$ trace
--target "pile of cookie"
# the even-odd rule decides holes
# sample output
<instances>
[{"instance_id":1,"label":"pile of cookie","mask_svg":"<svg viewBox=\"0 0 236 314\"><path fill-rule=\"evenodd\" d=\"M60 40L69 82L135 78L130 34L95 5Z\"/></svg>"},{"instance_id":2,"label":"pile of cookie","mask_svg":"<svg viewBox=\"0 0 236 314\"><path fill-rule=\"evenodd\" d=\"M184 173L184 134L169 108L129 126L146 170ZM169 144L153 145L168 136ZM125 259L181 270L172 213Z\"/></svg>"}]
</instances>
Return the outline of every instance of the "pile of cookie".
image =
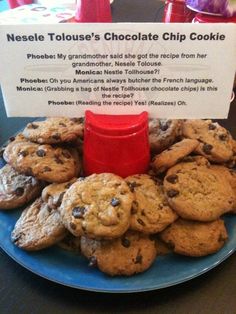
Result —
<instances>
[{"instance_id":1,"label":"pile of cookie","mask_svg":"<svg viewBox=\"0 0 236 314\"><path fill-rule=\"evenodd\" d=\"M0 171L0 208L7 210L24 206L28 203L28 207L24 209L13 230L11 236L13 243L23 249L31 251L38 250L57 244L63 248L82 253L88 260L89 265L98 267L101 271L112 276L119 275L129 276L147 270L153 263L158 255L171 251L182 255L198 257L214 253L221 249L228 237L222 215L236 212L236 142L225 128L210 120L177 120L151 119L149 125L149 136L152 158L149 174L137 174L124 178L111 173L102 173L84 177L82 167L83 118L49 118L43 121L38 121L28 124L21 134L12 139L4 149L3 156L7 163Z\"/></svg>"}]
</instances>

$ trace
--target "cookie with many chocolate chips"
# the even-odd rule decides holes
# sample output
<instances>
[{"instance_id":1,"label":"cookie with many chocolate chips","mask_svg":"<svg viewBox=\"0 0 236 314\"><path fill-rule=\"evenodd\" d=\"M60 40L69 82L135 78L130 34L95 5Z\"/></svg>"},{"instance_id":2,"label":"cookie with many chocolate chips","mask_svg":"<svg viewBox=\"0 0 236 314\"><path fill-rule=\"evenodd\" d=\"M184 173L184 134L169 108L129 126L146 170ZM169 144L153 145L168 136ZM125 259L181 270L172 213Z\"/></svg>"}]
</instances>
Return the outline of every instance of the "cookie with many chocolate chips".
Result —
<instances>
[{"instance_id":1,"label":"cookie with many chocolate chips","mask_svg":"<svg viewBox=\"0 0 236 314\"><path fill-rule=\"evenodd\" d=\"M180 217L187 219L201 221L212 221L217 219L223 214L232 210L234 201L234 194L232 188L226 178L225 178L216 171L206 166L199 165L195 162L181 162L168 170L164 180L164 188L166 196L170 205L177 213Z\"/></svg>"},{"instance_id":2,"label":"cookie with many chocolate chips","mask_svg":"<svg viewBox=\"0 0 236 314\"><path fill-rule=\"evenodd\" d=\"M11 235L12 242L19 247L25 250L33 251L42 249L53 245L61 240L66 236L68 232L62 223L60 215L58 211L50 209L47 203L43 202L41 198L37 198L35 202L28 207L23 211L14 228Z\"/></svg>"},{"instance_id":3,"label":"cookie with many chocolate chips","mask_svg":"<svg viewBox=\"0 0 236 314\"><path fill-rule=\"evenodd\" d=\"M41 144L54 144L59 143L70 142L75 140L79 137L83 137L83 118L77 118L57 117L52 118L48 118L43 121L37 121L27 124L26 128L23 131L23 135L28 139L33 142Z\"/></svg>"},{"instance_id":4,"label":"cookie with many chocolate chips","mask_svg":"<svg viewBox=\"0 0 236 314\"><path fill-rule=\"evenodd\" d=\"M173 144L181 134L182 128L181 129L182 124L182 120L172 119L150 119L149 122L149 139L151 151L152 154L156 154L161 152Z\"/></svg>"},{"instance_id":5,"label":"cookie with many chocolate chips","mask_svg":"<svg viewBox=\"0 0 236 314\"><path fill-rule=\"evenodd\" d=\"M155 241L150 240L149 236L133 231L129 231L120 238L112 240L100 240L90 239L86 237L81 237L81 251L89 260L89 266L96 266L103 272L109 275L114 276L122 275L129 276L146 271L152 264L156 257Z\"/></svg>"},{"instance_id":6,"label":"cookie with many chocolate chips","mask_svg":"<svg viewBox=\"0 0 236 314\"><path fill-rule=\"evenodd\" d=\"M116 175L108 173L104 173L100 174L95 174L75 182L65 193L60 209L63 222L69 231L76 236L86 235L92 238L115 238L120 236L128 229L130 222L131 207L133 199L133 195L130 191L128 186L122 178Z\"/></svg>"},{"instance_id":7,"label":"cookie with many chocolate chips","mask_svg":"<svg viewBox=\"0 0 236 314\"><path fill-rule=\"evenodd\" d=\"M183 255L197 257L204 256L215 253L222 248L226 241L228 237L226 227L225 229L224 221L220 219L210 222L205 222L191 221L179 219L172 224L172 225L168 227L162 232L160 234L161 239L169 245L174 251L176 253Z\"/></svg>"},{"instance_id":8,"label":"cookie with many chocolate chips","mask_svg":"<svg viewBox=\"0 0 236 314\"><path fill-rule=\"evenodd\" d=\"M185 157L191 153L199 144L200 143L196 140L192 139L183 139L182 141L178 142L154 157L152 163L152 167L153 169L157 174L165 172L168 169L180 161Z\"/></svg>"},{"instance_id":9,"label":"cookie with many chocolate chips","mask_svg":"<svg viewBox=\"0 0 236 314\"><path fill-rule=\"evenodd\" d=\"M31 176L27 176L19 173L15 170L10 165L6 164L3 168L0 169L0 209L11 209L19 207L24 205L39 196L41 192L44 185L42 182Z\"/></svg>"},{"instance_id":10,"label":"cookie with many chocolate chips","mask_svg":"<svg viewBox=\"0 0 236 314\"><path fill-rule=\"evenodd\" d=\"M42 197L43 201L47 203L49 207L53 209L57 209L60 206L65 193L69 188L77 179L78 178L73 178L73 179L64 183L53 183L44 188L42 192Z\"/></svg>"},{"instance_id":11,"label":"cookie with many chocolate chips","mask_svg":"<svg viewBox=\"0 0 236 314\"><path fill-rule=\"evenodd\" d=\"M134 200L132 204L131 216L130 223L130 229L139 231L144 233L151 234L156 233L161 231L174 221L178 217L176 213L170 208L164 194L163 187L162 185L156 182L148 175L144 174L139 174L141 175L136 175L127 177L126 181L134 195Z\"/></svg>"},{"instance_id":12,"label":"cookie with many chocolate chips","mask_svg":"<svg viewBox=\"0 0 236 314\"><path fill-rule=\"evenodd\" d=\"M71 152L67 149L60 147L53 147L49 145L41 145L33 143L26 141L17 141L9 144L6 148L3 156L6 161L15 169L20 173L27 175L31 175L41 180L44 180L50 182L65 182L76 176L78 167L77 162L73 157Z\"/></svg>"},{"instance_id":13,"label":"cookie with many chocolate chips","mask_svg":"<svg viewBox=\"0 0 236 314\"><path fill-rule=\"evenodd\" d=\"M228 131L217 123L210 120L185 120L183 124L183 136L187 138L194 139L199 141L199 145L196 149L196 152L204 156L209 160L218 163L226 162L231 159L233 155L233 151L232 138Z\"/></svg>"}]
</instances>

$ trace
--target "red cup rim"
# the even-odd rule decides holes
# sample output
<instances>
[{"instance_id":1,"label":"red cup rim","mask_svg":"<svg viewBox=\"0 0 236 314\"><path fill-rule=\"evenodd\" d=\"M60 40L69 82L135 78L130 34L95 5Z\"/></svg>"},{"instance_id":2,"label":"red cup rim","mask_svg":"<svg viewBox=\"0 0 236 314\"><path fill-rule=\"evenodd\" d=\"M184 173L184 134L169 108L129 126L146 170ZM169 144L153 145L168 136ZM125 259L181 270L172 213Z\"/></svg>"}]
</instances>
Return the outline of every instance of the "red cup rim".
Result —
<instances>
[{"instance_id":1,"label":"red cup rim","mask_svg":"<svg viewBox=\"0 0 236 314\"><path fill-rule=\"evenodd\" d=\"M85 130L86 130L109 137L110 136L126 136L131 135L138 132L143 129L148 127L148 112L143 112L137 115L111 115L95 114L88 110L85 114Z\"/></svg>"}]
</instances>

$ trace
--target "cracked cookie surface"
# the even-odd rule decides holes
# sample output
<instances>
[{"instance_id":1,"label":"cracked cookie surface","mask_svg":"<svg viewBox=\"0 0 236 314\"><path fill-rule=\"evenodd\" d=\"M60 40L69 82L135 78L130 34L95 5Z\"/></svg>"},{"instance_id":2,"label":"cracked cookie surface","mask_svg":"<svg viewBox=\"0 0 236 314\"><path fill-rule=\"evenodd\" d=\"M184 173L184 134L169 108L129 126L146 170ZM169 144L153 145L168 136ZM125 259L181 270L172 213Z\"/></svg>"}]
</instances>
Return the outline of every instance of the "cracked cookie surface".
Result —
<instances>
[{"instance_id":1,"label":"cracked cookie surface","mask_svg":"<svg viewBox=\"0 0 236 314\"><path fill-rule=\"evenodd\" d=\"M83 137L83 118L75 118L57 117L52 118L48 118L43 121L36 121L28 124L23 131L23 135L28 139L33 142L41 144L53 144L66 142L70 142L75 140L79 137Z\"/></svg>"},{"instance_id":2,"label":"cracked cookie surface","mask_svg":"<svg viewBox=\"0 0 236 314\"><path fill-rule=\"evenodd\" d=\"M115 238L120 236L128 229L130 222L130 215L133 196L124 180L119 176L109 173L104 173L100 174L94 174L88 177L79 180L73 184L65 194L60 209L62 219L67 229L76 236L88 235L89 237L96 238Z\"/></svg>"},{"instance_id":3,"label":"cracked cookie surface","mask_svg":"<svg viewBox=\"0 0 236 314\"><path fill-rule=\"evenodd\" d=\"M170 245L176 253L188 256L193 256L198 257L207 255L212 254L220 250L225 243L228 237L226 228L222 219L210 222L202 222L190 221L179 219L170 226L165 229L160 235L163 241Z\"/></svg>"},{"instance_id":4,"label":"cracked cookie surface","mask_svg":"<svg viewBox=\"0 0 236 314\"><path fill-rule=\"evenodd\" d=\"M109 241L110 240L96 240L83 237L81 239L81 251L89 260L89 266L96 266L103 272L113 276L119 275L130 276L144 271L150 267L156 258L156 254L155 241L150 240L149 236L133 231L129 231L120 238Z\"/></svg>"},{"instance_id":5,"label":"cracked cookie surface","mask_svg":"<svg viewBox=\"0 0 236 314\"><path fill-rule=\"evenodd\" d=\"M178 217L176 213L170 208L164 194L163 187L162 185L156 182L148 175L144 174L139 174L141 175L136 175L127 177L126 181L130 188L130 189L134 196L134 200L132 204L131 216L130 221L130 229L139 231L145 233L156 233L161 231L174 221Z\"/></svg>"}]
</instances>

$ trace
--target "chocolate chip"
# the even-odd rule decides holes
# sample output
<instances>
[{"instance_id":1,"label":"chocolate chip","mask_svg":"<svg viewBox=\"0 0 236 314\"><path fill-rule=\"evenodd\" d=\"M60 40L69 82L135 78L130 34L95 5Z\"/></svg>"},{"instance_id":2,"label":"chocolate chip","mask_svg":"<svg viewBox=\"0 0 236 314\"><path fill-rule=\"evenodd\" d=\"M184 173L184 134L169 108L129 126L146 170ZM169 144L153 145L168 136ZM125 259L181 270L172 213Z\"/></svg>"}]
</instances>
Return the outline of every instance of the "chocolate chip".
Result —
<instances>
[{"instance_id":1,"label":"chocolate chip","mask_svg":"<svg viewBox=\"0 0 236 314\"><path fill-rule=\"evenodd\" d=\"M115 207L119 205L120 205L121 202L120 201L118 198L112 198L111 203L112 206Z\"/></svg>"},{"instance_id":2,"label":"chocolate chip","mask_svg":"<svg viewBox=\"0 0 236 314\"><path fill-rule=\"evenodd\" d=\"M96 267L97 265L97 260L95 256L91 256L89 260L89 262L88 266L91 267Z\"/></svg>"},{"instance_id":3,"label":"chocolate chip","mask_svg":"<svg viewBox=\"0 0 236 314\"><path fill-rule=\"evenodd\" d=\"M75 224L71 222L70 224L70 228L74 230L76 230L76 225Z\"/></svg>"},{"instance_id":4,"label":"chocolate chip","mask_svg":"<svg viewBox=\"0 0 236 314\"><path fill-rule=\"evenodd\" d=\"M174 174L172 175L170 175L166 177L166 180L170 183L175 184L177 182L178 178L178 176Z\"/></svg>"},{"instance_id":5,"label":"chocolate chip","mask_svg":"<svg viewBox=\"0 0 236 314\"><path fill-rule=\"evenodd\" d=\"M57 134L54 134L50 137L53 138L54 140L58 140L57 141L61 139L60 134L56 133Z\"/></svg>"},{"instance_id":6,"label":"chocolate chip","mask_svg":"<svg viewBox=\"0 0 236 314\"><path fill-rule=\"evenodd\" d=\"M135 264L141 264L142 262L142 257L143 259L142 255L138 254L136 257L135 262Z\"/></svg>"},{"instance_id":7,"label":"chocolate chip","mask_svg":"<svg viewBox=\"0 0 236 314\"><path fill-rule=\"evenodd\" d=\"M179 191L172 189L167 191L167 196L171 198L175 197L175 196L179 195Z\"/></svg>"},{"instance_id":8,"label":"chocolate chip","mask_svg":"<svg viewBox=\"0 0 236 314\"><path fill-rule=\"evenodd\" d=\"M20 196L22 196L24 193L24 188L20 187L19 187L14 191L15 195Z\"/></svg>"},{"instance_id":9,"label":"chocolate chip","mask_svg":"<svg viewBox=\"0 0 236 314\"><path fill-rule=\"evenodd\" d=\"M62 122L60 122L59 125L65 127L67 126Z\"/></svg>"},{"instance_id":10,"label":"chocolate chip","mask_svg":"<svg viewBox=\"0 0 236 314\"><path fill-rule=\"evenodd\" d=\"M33 174L32 170L29 166L25 171L24 174L27 176L32 176Z\"/></svg>"},{"instance_id":11,"label":"chocolate chip","mask_svg":"<svg viewBox=\"0 0 236 314\"><path fill-rule=\"evenodd\" d=\"M62 154L65 158L70 159L71 158L71 154L70 156L69 152L66 151L62 151Z\"/></svg>"},{"instance_id":12,"label":"chocolate chip","mask_svg":"<svg viewBox=\"0 0 236 314\"><path fill-rule=\"evenodd\" d=\"M29 151L20 151L18 154L18 156L26 157L29 153L27 152Z\"/></svg>"},{"instance_id":13,"label":"chocolate chip","mask_svg":"<svg viewBox=\"0 0 236 314\"><path fill-rule=\"evenodd\" d=\"M70 120L75 123L79 123L79 124L84 122L84 118L82 117L78 117L80 118L71 118Z\"/></svg>"},{"instance_id":14,"label":"chocolate chip","mask_svg":"<svg viewBox=\"0 0 236 314\"><path fill-rule=\"evenodd\" d=\"M47 166L45 166L43 170L45 172L49 172L53 170L49 167Z\"/></svg>"},{"instance_id":15,"label":"chocolate chip","mask_svg":"<svg viewBox=\"0 0 236 314\"><path fill-rule=\"evenodd\" d=\"M137 221L140 225L145 226L145 224L143 220L139 218L138 220L137 218Z\"/></svg>"},{"instance_id":16,"label":"chocolate chip","mask_svg":"<svg viewBox=\"0 0 236 314\"><path fill-rule=\"evenodd\" d=\"M65 192L64 192L60 193L60 194L55 204L56 207L59 207L61 205L63 197L64 197Z\"/></svg>"},{"instance_id":17,"label":"chocolate chip","mask_svg":"<svg viewBox=\"0 0 236 314\"><path fill-rule=\"evenodd\" d=\"M209 144L204 144L203 147L203 152L206 154L211 154L211 150L213 149L213 146Z\"/></svg>"},{"instance_id":18,"label":"chocolate chip","mask_svg":"<svg viewBox=\"0 0 236 314\"><path fill-rule=\"evenodd\" d=\"M169 127L169 124L167 123L160 123L160 128L162 131L166 131Z\"/></svg>"},{"instance_id":19,"label":"chocolate chip","mask_svg":"<svg viewBox=\"0 0 236 314\"><path fill-rule=\"evenodd\" d=\"M79 206L74 208L73 208L72 212L72 216L77 219L78 218L83 218L84 214L85 214L86 208L83 206Z\"/></svg>"},{"instance_id":20,"label":"chocolate chip","mask_svg":"<svg viewBox=\"0 0 236 314\"><path fill-rule=\"evenodd\" d=\"M211 123L211 124L208 125L209 130L215 130L216 128L216 126L215 125Z\"/></svg>"},{"instance_id":21,"label":"chocolate chip","mask_svg":"<svg viewBox=\"0 0 236 314\"><path fill-rule=\"evenodd\" d=\"M40 149L36 151L37 156L42 157L43 157L47 154L46 153L43 149Z\"/></svg>"},{"instance_id":22,"label":"chocolate chip","mask_svg":"<svg viewBox=\"0 0 236 314\"><path fill-rule=\"evenodd\" d=\"M9 141L12 142L15 140L15 137L13 136L9 138Z\"/></svg>"},{"instance_id":23,"label":"chocolate chip","mask_svg":"<svg viewBox=\"0 0 236 314\"><path fill-rule=\"evenodd\" d=\"M33 129L37 129L39 126L38 125L34 123L31 123L27 125L27 128Z\"/></svg>"},{"instance_id":24,"label":"chocolate chip","mask_svg":"<svg viewBox=\"0 0 236 314\"><path fill-rule=\"evenodd\" d=\"M57 156L56 155L54 159L57 164L64 164L63 160L62 160Z\"/></svg>"},{"instance_id":25,"label":"chocolate chip","mask_svg":"<svg viewBox=\"0 0 236 314\"><path fill-rule=\"evenodd\" d=\"M65 187L67 189L69 189L73 183L70 182L66 184Z\"/></svg>"},{"instance_id":26,"label":"chocolate chip","mask_svg":"<svg viewBox=\"0 0 236 314\"><path fill-rule=\"evenodd\" d=\"M126 247L124 248L129 248L131 244L130 240L126 238L122 238L121 242L122 246Z\"/></svg>"},{"instance_id":27,"label":"chocolate chip","mask_svg":"<svg viewBox=\"0 0 236 314\"><path fill-rule=\"evenodd\" d=\"M226 141L228 138L227 134L221 134L220 136L219 134L219 139L222 141Z\"/></svg>"},{"instance_id":28,"label":"chocolate chip","mask_svg":"<svg viewBox=\"0 0 236 314\"><path fill-rule=\"evenodd\" d=\"M129 186L131 192L134 192L136 187L138 187L142 185L137 183L138 182L132 181L132 182L128 182L128 186Z\"/></svg>"}]
</instances>

